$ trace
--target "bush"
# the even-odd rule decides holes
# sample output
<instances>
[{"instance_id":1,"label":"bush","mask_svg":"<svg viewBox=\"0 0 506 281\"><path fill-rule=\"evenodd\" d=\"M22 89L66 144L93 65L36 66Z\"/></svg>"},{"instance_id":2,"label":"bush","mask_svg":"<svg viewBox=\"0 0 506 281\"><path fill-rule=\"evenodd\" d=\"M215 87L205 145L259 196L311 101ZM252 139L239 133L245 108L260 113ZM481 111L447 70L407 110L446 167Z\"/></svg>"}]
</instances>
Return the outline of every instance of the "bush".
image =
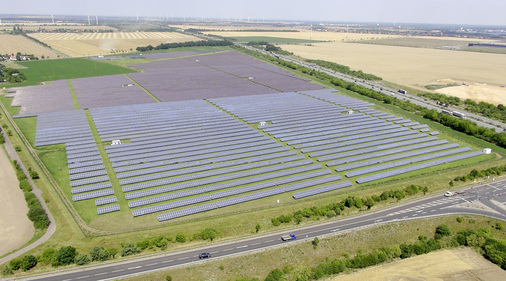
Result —
<instances>
[{"instance_id":1,"label":"bush","mask_svg":"<svg viewBox=\"0 0 506 281\"><path fill-rule=\"evenodd\" d=\"M335 210L331 210L327 212L326 216L329 218L331 218L337 216L337 214Z\"/></svg>"},{"instance_id":2,"label":"bush","mask_svg":"<svg viewBox=\"0 0 506 281\"><path fill-rule=\"evenodd\" d=\"M26 255L28 256L24 256L21 261L21 265L20 266L23 271L26 271L36 266L37 264L37 260L35 256L31 255Z\"/></svg>"},{"instance_id":3,"label":"bush","mask_svg":"<svg viewBox=\"0 0 506 281\"><path fill-rule=\"evenodd\" d=\"M2 276L6 276L14 274L13 273L12 268L8 265L7 265L3 267L2 270Z\"/></svg>"},{"instance_id":4,"label":"bush","mask_svg":"<svg viewBox=\"0 0 506 281\"><path fill-rule=\"evenodd\" d=\"M278 281L282 280L283 276L285 275L282 271L278 269L274 269L269 273L265 279L265 281Z\"/></svg>"},{"instance_id":5,"label":"bush","mask_svg":"<svg viewBox=\"0 0 506 281\"><path fill-rule=\"evenodd\" d=\"M261 228L260 224L256 224L255 228L256 232L257 234Z\"/></svg>"},{"instance_id":6,"label":"bush","mask_svg":"<svg viewBox=\"0 0 506 281\"><path fill-rule=\"evenodd\" d=\"M22 191L23 189L23 192L27 193L31 191L32 191L32 187L29 182L26 178L23 179L19 181L19 186Z\"/></svg>"},{"instance_id":7,"label":"bush","mask_svg":"<svg viewBox=\"0 0 506 281\"><path fill-rule=\"evenodd\" d=\"M183 234L177 234L176 237L176 242L182 243L186 242L186 236Z\"/></svg>"},{"instance_id":8,"label":"bush","mask_svg":"<svg viewBox=\"0 0 506 281\"><path fill-rule=\"evenodd\" d=\"M272 218L274 219L271 219L272 224L275 226L279 226L281 224L279 220L276 218Z\"/></svg>"},{"instance_id":9,"label":"bush","mask_svg":"<svg viewBox=\"0 0 506 281\"><path fill-rule=\"evenodd\" d=\"M77 255L76 248L75 248L71 246L67 246L59 249L54 258L53 263L54 266L63 266L68 265L74 262L76 255Z\"/></svg>"},{"instance_id":10,"label":"bush","mask_svg":"<svg viewBox=\"0 0 506 281\"><path fill-rule=\"evenodd\" d=\"M138 247L137 246L135 242L126 242L121 245L121 256L127 256L137 254L141 252L140 248Z\"/></svg>"},{"instance_id":11,"label":"bush","mask_svg":"<svg viewBox=\"0 0 506 281\"><path fill-rule=\"evenodd\" d=\"M22 261L20 258L15 258L13 259L9 262L10 269L11 268L13 270L18 270L20 268Z\"/></svg>"},{"instance_id":12,"label":"bush","mask_svg":"<svg viewBox=\"0 0 506 281\"><path fill-rule=\"evenodd\" d=\"M208 239L212 241L218 236L219 236L220 233L214 229L210 228L205 228L207 229L202 230L199 235L204 240L208 240Z\"/></svg>"},{"instance_id":13,"label":"bush","mask_svg":"<svg viewBox=\"0 0 506 281\"><path fill-rule=\"evenodd\" d=\"M55 249L50 247L50 248L45 249L42 254L39 258L39 262L44 263L50 263L55 256L56 255L56 251Z\"/></svg>"},{"instance_id":14,"label":"bush","mask_svg":"<svg viewBox=\"0 0 506 281\"><path fill-rule=\"evenodd\" d=\"M115 257L118 253L118 249L116 248L111 248L107 250L109 254L110 257L114 259Z\"/></svg>"},{"instance_id":15,"label":"bush","mask_svg":"<svg viewBox=\"0 0 506 281\"><path fill-rule=\"evenodd\" d=\"M85 254L78 254L75 258L75 263L78 265L85 265L89 263L90 263L90 258Z\"/></svg>"},{"instance_id":16,"label":"bush","mask_svg":"<svg viewBox=\"0 0 506 281\"><path fill-rule=\"evenodd\" d=\"M172 281L173 280L171 276L169 275L168 274L165 278L166 281Z\"/></svg>"},{"instance_id":17,"label":"bush","mask_svg":"<svg viewBox=\"0 0 506 281\"><path fill-rule=\"evenodd\" d=\"M448 226L446 225L440 225L436 228L435 235L435 239L439 240L445 236L450 236L450 234L451 234Z\"/></svg>"},{"instance_id":18,"label":"bush","mask_svg":"<svg viewBox=\"0 0 506 281\"><path fill-rule=\"evenodd\" d=\"M320 240L319 242L318 236L317 238L316 236L312 242L313 247L316 249L319 244Z\"/></svg>"},{"instance_id":19,"label":"bush","mask_svg":"<svg viewBox=\"0 0 506 281\"><path fill-rule=\"evenodd\" d=\"M90 251L90 256L92 261L104 261L109 259L110 255L111 254L102 247L98 246L94 246Z\"/></svg>"}]
</instances>

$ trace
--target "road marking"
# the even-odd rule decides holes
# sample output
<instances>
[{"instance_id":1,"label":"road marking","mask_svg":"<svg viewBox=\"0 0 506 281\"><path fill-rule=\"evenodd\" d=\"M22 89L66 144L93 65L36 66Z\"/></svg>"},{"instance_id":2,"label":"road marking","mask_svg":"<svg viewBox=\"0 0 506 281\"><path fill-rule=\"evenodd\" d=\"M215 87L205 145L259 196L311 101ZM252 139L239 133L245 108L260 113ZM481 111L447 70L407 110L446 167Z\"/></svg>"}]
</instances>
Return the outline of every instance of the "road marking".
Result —
<instances>
[{"instance_id":1,"label":"road marking","mask_svg":"<svg viewBox=\"0 0 506 281\"><path fill-rule=\"evenodd\" d=\"M81 279L91 277L89 276L84 276L76 278L77 279Z\"/></svg>"},{"instance_id":2,"label":"road marking","mask_svg":"<svg viewBox=\"0 0 506 281\"><path fill-rule=\"evenodd\" d=\"M143 267L141 266L138 266L134 267L128 268L128 270L137 269Z\"/></svg>"},{"instance_id":3,"label":"road marking","mask_svg":"<svg viewBox=\"0 0 506 281\"><path fill-rule=\"evenodd\" d=\"M253 243L250 245L260 245L262 243Z\"/></svg>"},{"instance_id":4,"label":"road marking","mask_svg":"<svg viewBox=\"0 0 506 281\"><path fill-rule=\"evenodd\" d=\"M174 260L170 260L166 261L162 261L161 263L168 263L173 261Z\"/></svg>"},{"instance_id":5,"label":"road marking","mask_svg":"<svg viewBox=\"0 0 506 281\"><path fill-rule=\"evenodd\" d=\"M180 260L188 259L188 257L184 257L182 258L177 259Z\"/></svg>"},{"instance_id":6,"label":"road marking","mask_svg":"<svg viewBox=\"0 0 506 281\"><path fill-rule=\"evenodd\" d=\"M100 273L94 275L97 276L107 274L107 272L103 272L105 273Z\"/></svg>"},{"instance_id":7,"label":"road marking","mask_svg":"<svg viewBox=\"0 0 506 281\"><path fill-rule=\"evenodd\" d=\"M335 232L339 230L340 229L333 229L335 230L331 230L331 232Z\"/></svg>"},{"instance_id":8,"label":"road marking","mask_svg":"<svg viewBox=\"0 0 506 281\"><path fill-rule=\"evenodd\" d=\"M237 249L242 248L248 247L248 245L243 245L245 246L240 246L236 247Z\"/></svg>"},{"instance_id":9,"label":"road marking","mask_svg":"<svg viewBox=\"0 0 506 281\"><path fill-rule=\"evenodd\" d=\"M265 243L272 242L276 240L268 240L263 243Z\"/></svg>"},{"instance_id":10,"label":"road marking","mask_svg":"<svg viewBox=\"0 0 506 281\"><path fill-rule=\"evenodd\" d=\"M378 219L376 220L374 221L376 222L380 222L384 219Z\"/></svg>"},{"instance_id":11,"label":"road marking","mask_svg":"<svg viewBox=\"0 0 506 281\"><path fill-rule=\"evenodd\" d=\"M223 250L224 252L227 251L233 250L233 248L229 248L231 249L227 249Z\"/></svg>"},{"instance_id":12,"label":"road marking","mask_svg":"<svg viewBox=\"0 0 506 281\"><path fill-rule=\"evenodd\" d=\"M117 272L121 272L125 270L123 269L119 270L112 271L113 273Z\"/></svg>"},{"instance_id":13,"label":"road marking","mask_svg":"<svg viewBox=\"0 0 506 281\"><path fill-rule=\"evenodd\" d=\"M157 263L153 263L151 264L145 265L147 266L151 266L159 264Z\"/></svg>"}]
</instances>

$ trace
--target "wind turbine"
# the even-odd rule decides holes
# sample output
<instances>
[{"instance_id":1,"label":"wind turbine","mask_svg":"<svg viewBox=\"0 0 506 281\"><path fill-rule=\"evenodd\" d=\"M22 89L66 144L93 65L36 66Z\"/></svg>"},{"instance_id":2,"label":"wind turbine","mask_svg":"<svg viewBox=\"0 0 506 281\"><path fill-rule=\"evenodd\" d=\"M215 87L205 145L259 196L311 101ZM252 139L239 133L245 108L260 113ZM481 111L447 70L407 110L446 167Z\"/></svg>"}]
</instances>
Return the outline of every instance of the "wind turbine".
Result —
<instances>
[{"instance_id":1,"label":"wind turbine","mask_svg":"<svg viewBox=\"0 0 506 281\"><path fill-rule=\"evenodd\" d=\"M96 23L97 27L99 24L98 20L98 16L96 14Z\"/></svg>"}]
</instances>

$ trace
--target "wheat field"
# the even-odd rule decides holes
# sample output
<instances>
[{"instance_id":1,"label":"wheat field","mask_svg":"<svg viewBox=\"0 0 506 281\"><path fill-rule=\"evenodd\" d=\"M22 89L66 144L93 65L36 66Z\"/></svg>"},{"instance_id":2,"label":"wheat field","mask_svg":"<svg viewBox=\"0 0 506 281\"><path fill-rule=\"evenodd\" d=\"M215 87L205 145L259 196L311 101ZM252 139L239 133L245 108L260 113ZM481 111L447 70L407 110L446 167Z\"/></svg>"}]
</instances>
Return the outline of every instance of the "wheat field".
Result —
<instances>
[{"instance_id":1,"label":"wheat field","mask_svg":"<svg viewBox=\"0 0 506 281\"><path fill-rule=\"evenodd\" d=\"M129 52L137 47L151 45L155 46L161 43L168 43L192 41L201 40L193 36L170 32L115 32L113 33L36 33L30 34L30 36L49 45L54 49L59 51L71 57L76 57L100 55L104 55L119 52Z\"/></svg>"},{"instance_id":2,"label":"wheat field","mask_svg":"<svg viewBox=\"0 0 506 281\"><path fill-rule=\"evenodd\" d=\"M18 35L0 34L0 54L4 55L7 54L15 54L20 51L23 54L32 54L39 58L43 55L46 57L56 58L57 54L50 49L43 46L25 37Z\"/></svg>"}]
</instances>

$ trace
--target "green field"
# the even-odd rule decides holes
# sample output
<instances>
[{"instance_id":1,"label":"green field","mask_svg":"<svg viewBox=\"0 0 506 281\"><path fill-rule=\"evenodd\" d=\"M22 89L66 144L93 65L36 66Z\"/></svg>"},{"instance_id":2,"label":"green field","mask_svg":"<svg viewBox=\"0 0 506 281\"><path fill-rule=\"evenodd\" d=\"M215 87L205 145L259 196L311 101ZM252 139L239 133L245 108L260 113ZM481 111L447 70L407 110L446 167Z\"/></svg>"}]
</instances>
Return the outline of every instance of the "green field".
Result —
<instances>
[{"instance_id":1,"label":"green field","mask_svg":"<svg viewBox=\"0 0 506 281\"><path fill-rule=\"evenodd\" d=\"M85 77L100 76L118 74L123 74L137 72L133 69L114 65L108 63L81 58L72 58L68 59L46 60L23 62L18 62L18 64L27 67L22 69L22 72L27 76L27 80L22 83L16 84L7 84L6 87L17 87L31 85L35 85L47 81L51 81L63 79L69 79Z\"/></svg>"},{"instance_id":2,"label":"green field","mask_svg":"<svg viewBox=\"0 0 506 281\"><path fill-rule=\"evenodd\" d=\"M310 40L303 39L287 38L276 37L264 36L240 36L236 37L229 37L236 40L240 42L249 42L253 41L258 42L262 41L267 42L273 44L303 44L320 42L322 41Z\"/></svg>"}]
</instances>

